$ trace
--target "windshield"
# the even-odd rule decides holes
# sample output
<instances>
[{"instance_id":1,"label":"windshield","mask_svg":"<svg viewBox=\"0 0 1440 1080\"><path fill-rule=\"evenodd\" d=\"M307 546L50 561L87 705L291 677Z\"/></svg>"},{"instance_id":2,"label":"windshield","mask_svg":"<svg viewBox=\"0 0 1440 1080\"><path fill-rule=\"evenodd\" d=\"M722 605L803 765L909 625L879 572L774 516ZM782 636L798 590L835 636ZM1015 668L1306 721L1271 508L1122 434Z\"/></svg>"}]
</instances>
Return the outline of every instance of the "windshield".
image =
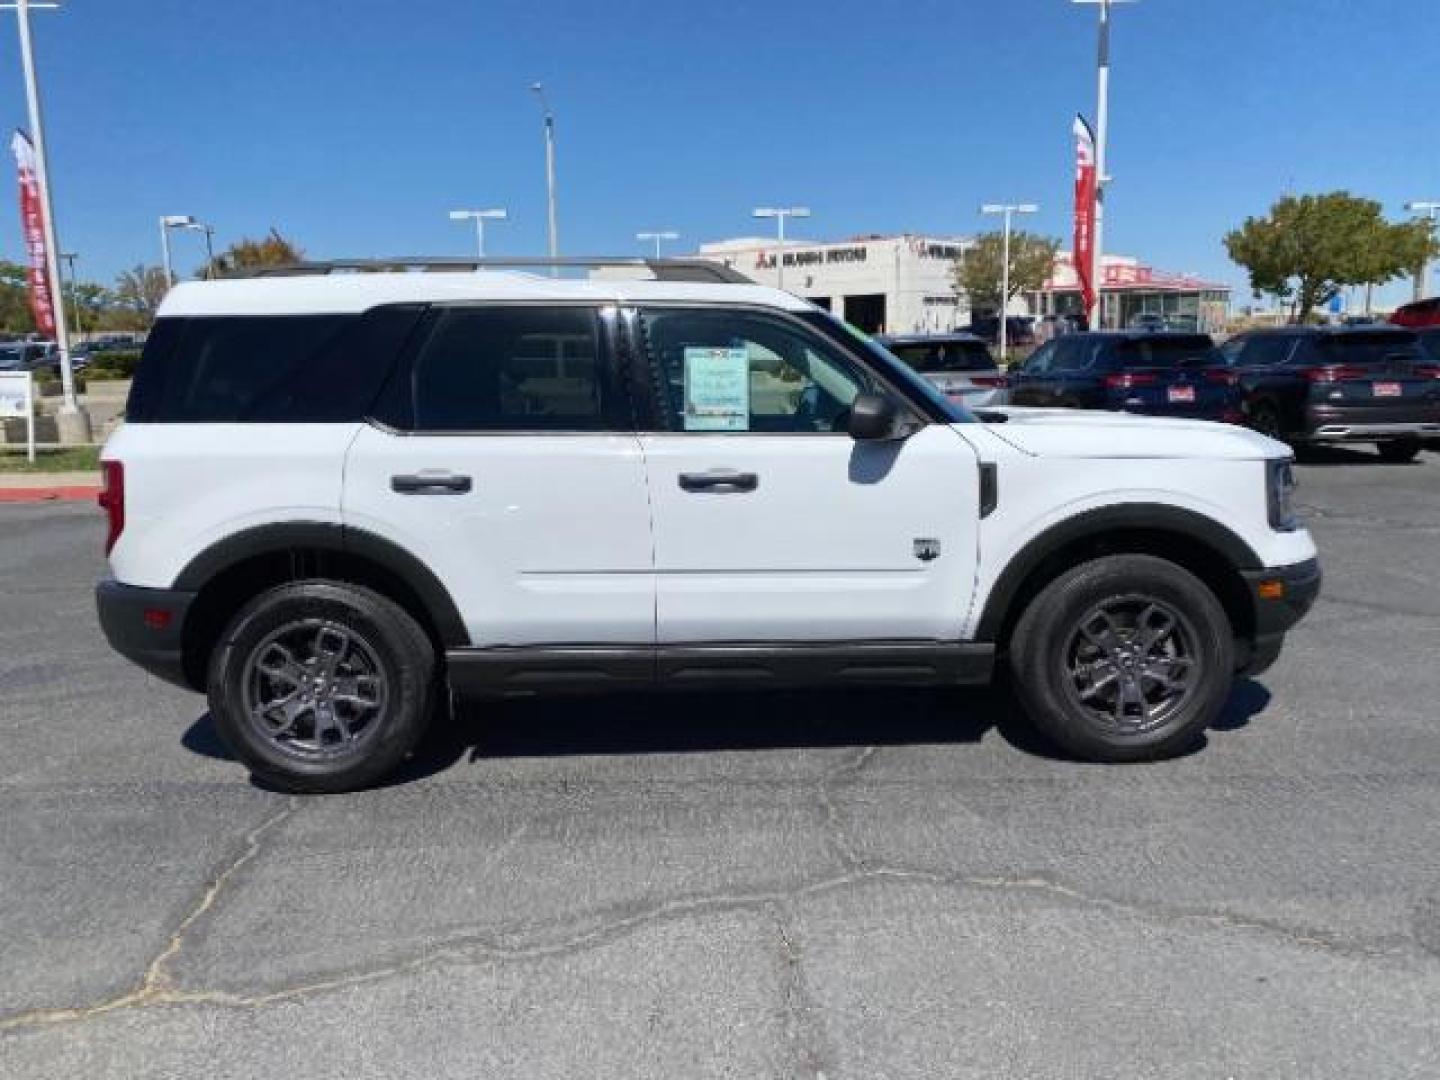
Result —
<instances>
[{"instance_id":1,"label":"windshield","mask_svg":"<svg viewBox=\"0 0 1440 1080\"><path fill-rule=\"evenodd\" d=\"M1115 355L1123 367L1131 368L1151 368L1174 369L1185 367L1223 366L1225 362L1209 337L1204 335L1167 335L1119 342L1114 347Z\"/></svg>"},{"instance_id":2,"label":"windshield","mask_svg":"<svg viewBox=\"0 0 1440 1080\"><path fill-rule=\"evenodd\" d=\"M798 316L829 336L847 338L859 344L889 380L902 385L915 396L922 398L949 423L965 423L976 422L973 414L960 403L949 398L868 335L826 311L817 310Z\"/></svg>"},{"instance_id":3,"label":"windshield","mask_svg":"<svg viewBox=\"0 0 1440 1080\"><path fill-rule=\"evenodd\" d=\"M897 357L914 370L923 374L994 370L996 365L984 343L979 341L941 341L891 343L886 346L891 354Z\"/></svg>"},{"instance_id":4,"label":"windshield","mask_svg":"<svg viewBox=\"0 0 1440 1080\"><path fill-rule=\"evenodd\" d=\"M1364 365L1388 363L1396 355L1412 359L1416 353L1416 336L1407 332L1381 332L1360 334L1340 334L1320 338L1320 343L1326 362Z\"/></svg>"}]
</instances>

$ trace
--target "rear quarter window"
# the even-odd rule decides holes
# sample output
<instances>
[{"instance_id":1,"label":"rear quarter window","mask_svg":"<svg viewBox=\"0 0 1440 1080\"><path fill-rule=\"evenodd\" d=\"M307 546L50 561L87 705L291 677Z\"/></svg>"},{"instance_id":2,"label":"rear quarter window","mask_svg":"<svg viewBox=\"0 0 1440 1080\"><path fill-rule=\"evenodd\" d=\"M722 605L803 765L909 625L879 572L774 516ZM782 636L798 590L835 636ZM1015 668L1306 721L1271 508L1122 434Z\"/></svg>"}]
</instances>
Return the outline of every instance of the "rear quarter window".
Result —
<instances>
[{"instance_id":1,"label":"rear quarter window","mask_svg":"<svg viewBox=\"0 0 1440 1080\"><path fill-rule=\"evenodd\" d=\"M354 421L363 418L424 307L398 304L358 314L199 317L158 320L147 342L127 405L127 421L138 423L311 423Z\"/></svg>"}]
</instances>

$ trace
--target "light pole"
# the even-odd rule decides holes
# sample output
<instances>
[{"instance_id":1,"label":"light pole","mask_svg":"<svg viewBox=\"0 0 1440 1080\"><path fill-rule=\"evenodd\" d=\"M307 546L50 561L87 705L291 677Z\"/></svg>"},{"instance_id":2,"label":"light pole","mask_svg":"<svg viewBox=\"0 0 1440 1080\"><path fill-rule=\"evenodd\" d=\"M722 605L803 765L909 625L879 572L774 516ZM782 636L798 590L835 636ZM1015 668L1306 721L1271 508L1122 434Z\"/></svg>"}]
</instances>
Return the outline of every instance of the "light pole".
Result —
<instances>
[{"instance_id":1,"label":"light pole","mask_svg":"<svg viewBox=\"0 0 1440 1080\"><path fill-rule=\"evenodd\" d=\"M449 212L450 219L457 221L473 220L475 225L477 240L477 249L478 257L483 259L485 255L484 230L484 221L489 220L506 220L508 216L507 210L502 208L474 210L457 209Z\"/></svg>"},{"instance_id":2,"label":"light pole","mask_svg":"<svg viewBox=\"0 0 1440 1080\"><path fill-rule=\"evenodd\" d=\"M62 251L60 258L66 265L68 273L70 295L74 320L75 333L80 336L83 332L78 295L76 289L76 279L75 264L78 259L78 254L73 252L66 253Z\"/></svg>"},{"instance_id":3,"label":"light pole","mask_svg":"<svg viewBox=\"0 0 1440 1080\"><path fill-rule=\"evenodd\" d=\"M191 229L200 225L192 215L163 215L158 218L162 250L162 261L167 287L173 287L175 280L172 268L172 262L169 235L169 230L173 228Z\"/></svg>"},{"instance_id":4,"label":"light pole","mask_svg":"<svg viewBox=\"0 0 1440 1080\"><path fill-rule=\"evenodd\" d=\"M531 85L531 91L536 94L543 116L545 143L547 196L548 244L551 259L558 258L558 235L556 197L555 158L555 129L554 116L550 106L542 83L536 82ZM552 266L552 274L556 273L556 267Z\"/></svg>"},{"instance_id":5,"label":"light pole","mask_svg":"<svg viewBox=\"0 0 1440 1080\"><path fill-rule=\"evenodd\" d=\"M1002 268L1002 280L998 335L998 341L1001 363L1006 362L1008 343L1008 314L1010 267L1010 245L1012 226L1012 219L1015 214L1032 214L1038 211L1037 204L1022 203L1018 204L983 204L980 213L987 215L1003 215Z\"/></svg>"},{"instance_id":6,"label":"light pole","mask_svg":"<svg viewBox=\"0 0 1440 1080\"><path fill-rule=\"evenodd\" d=\"M1094 216L1094 236L1091 275L1095 290L1097 311L1090 321L1095 328L1102 328L1104 319L1102 262L1105 192L1110 179L1107 172L1110 53L1110 9L1112 4L1131 0L1072 0L1073 3L1098 5L1099 17L1097 68L1096 149L1096 202Z\"/></svg>"},{"instance_id":7,"label":"light pole","mask_svg":"<svg viewBox=\"0 0 1440 1080\"><path fill-rule=\"evenodd\" d=\"M785 222L787 218L807 218L811 216L810 208L801 206L779 208L775 207L756 208L752 212L752 216L761 219L775 218L777 225L777 239L779 250L777 257L777 288L784 290L784 262Z\"/></svg>"},{"instance_id":8,"label":"light pole","mask_svg":"<svg viewBox=\"0 0 1440 1080\"><path fill-rule=\"evenodd\" d=\"M655 252L655 257L658 261L662 256L662 243L666 241L673 241L679 239L679 233L675 231L643 231L635 234L635 239L640 242L654 242Z\"/></svg>"},{"instance_id":9,"label":"light pole","mask_svg":"<svg viewBox=\"0 0 1440 1080\"><path fill-rule=\"evenodd\" d=\"M1405 204L1406 210L1424 216L1430 223L1431 237L1435 235L1435 224L1440 207L1440 201L1413 201ZM1421 263L1415 278L1414 291L1414 300L1418 301L1423 299L1429 294L1428 271L1429 259Z\"/></svg>"},{"instance_id":10,"label":"light pole","mask_svg":"<svg viewBox=\"0 0 1440 1080\"><path fill-rule=\"evenodd\" d=\"M46 272L55 309L56 342L60 358L63 400L59 422L62 429L62 441L89 442L90 435L88 415L82 412L76 399L61 285L58 245L48 175L48 166L43 127L42 107L34 62L29 14L32 8L55 9L60 5L52 2L33 3L28 0L15 0L14 4L0 4L0 10L14 10L17 16L22 65L26 88L28 111L34 150L36 182L41 204L46 250Z\"/></svg>"}]
</instances>

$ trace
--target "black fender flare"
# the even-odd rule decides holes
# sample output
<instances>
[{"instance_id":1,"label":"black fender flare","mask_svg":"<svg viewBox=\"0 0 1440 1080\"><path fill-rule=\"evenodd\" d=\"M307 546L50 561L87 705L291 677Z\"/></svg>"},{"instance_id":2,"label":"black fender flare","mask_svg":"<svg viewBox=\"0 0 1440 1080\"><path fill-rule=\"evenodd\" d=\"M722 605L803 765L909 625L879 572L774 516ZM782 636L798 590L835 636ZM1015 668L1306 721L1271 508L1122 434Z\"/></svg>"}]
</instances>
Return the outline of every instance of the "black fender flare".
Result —
<instances>
[{"instance_id":1,"label":"black fender flare","mask_svg":"<svg viewBox=\"0 0 1440 1080\"><path fill-rule=\"evenodd\" d=\"M333 552L369 560L403 581L425 606L445 649L470 646L470 636L448 589L420 559L401 546L372 532L332 522L295 521L272 523L249 528L226 537L195 555L177 575L172 588L196 593L220 573L250 558L301 549Z\"/></svg>"},{"instance_id":2,"label":"black fender flare","mask_svg":"<svg viewBox=\"0 0 1440 1080\"><path fill-rule=\"evenodd\" d=\"M1198 512L1162 503L1123 503L1088 510L1051 526L1026 543L1010 560L989 592L974 635L975 640L985 642L997 640L1014 603L1027 579L1053 554L1078 541L1102 538L1107 534L1122 531L1142 531L1178 534L1211 549L1238 571L1259 569L1265 564L1251 546L1226 526Z\"/></svg>"}]
</instances>

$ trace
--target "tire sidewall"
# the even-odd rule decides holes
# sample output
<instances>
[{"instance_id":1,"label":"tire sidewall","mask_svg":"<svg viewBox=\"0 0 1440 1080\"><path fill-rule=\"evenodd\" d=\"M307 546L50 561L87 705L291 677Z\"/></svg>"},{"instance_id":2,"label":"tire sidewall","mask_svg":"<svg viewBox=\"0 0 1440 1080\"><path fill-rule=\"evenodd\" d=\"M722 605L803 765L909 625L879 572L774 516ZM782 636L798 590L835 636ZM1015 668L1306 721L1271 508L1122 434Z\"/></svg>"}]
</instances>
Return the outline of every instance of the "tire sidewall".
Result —
<instances>
[{"instance_id":1,"label":"tire sidewall","mask_svg":"<svg viewBox=\"0 0 1440 1080\"><path fill-rule=\"evenodd\" d=\"M1153 556L1109 556L1077 567L1057 578L1034 600L1017 628L1012 654L1018 690L1035 724L1062 747L1086 759L1110 761L1142 760L1175 754L1196 742L1224 705L1232 686L1234 641L1228 619L1209 587L1182 567ZM1134 734L1114 731L1097 724L1069 692L1068 648L1082 616L1104 601L1123 597L1141 597L1161 601L1183 615L1189 626L1200 673L1189 698L1158 727Z\"/></svg>"},{"instance_id":2,"label":"tire sidewall","mask_svg":"<svg viewBox=\"0 0 1440 1080\"><path fill-rule=\"evenodd\" d=\"M285 790L314 792L350 790L368 785L394 769L410 752L423 733L428 713L434 659L427 639L404 611L380 595L359 587L327 582L299 582L276 587L251 600L236 616L222 636L211 658L207 689L212 717L226 743L257 777ZM378 727L360 755L336 760L309 760L284 753L255 731L245 713L244 669L252 652L269 634L287 624L312 617L338 623L363 640L376 657L387 686L386 705L374 722Z\"/></svg>"}]
</instances>

